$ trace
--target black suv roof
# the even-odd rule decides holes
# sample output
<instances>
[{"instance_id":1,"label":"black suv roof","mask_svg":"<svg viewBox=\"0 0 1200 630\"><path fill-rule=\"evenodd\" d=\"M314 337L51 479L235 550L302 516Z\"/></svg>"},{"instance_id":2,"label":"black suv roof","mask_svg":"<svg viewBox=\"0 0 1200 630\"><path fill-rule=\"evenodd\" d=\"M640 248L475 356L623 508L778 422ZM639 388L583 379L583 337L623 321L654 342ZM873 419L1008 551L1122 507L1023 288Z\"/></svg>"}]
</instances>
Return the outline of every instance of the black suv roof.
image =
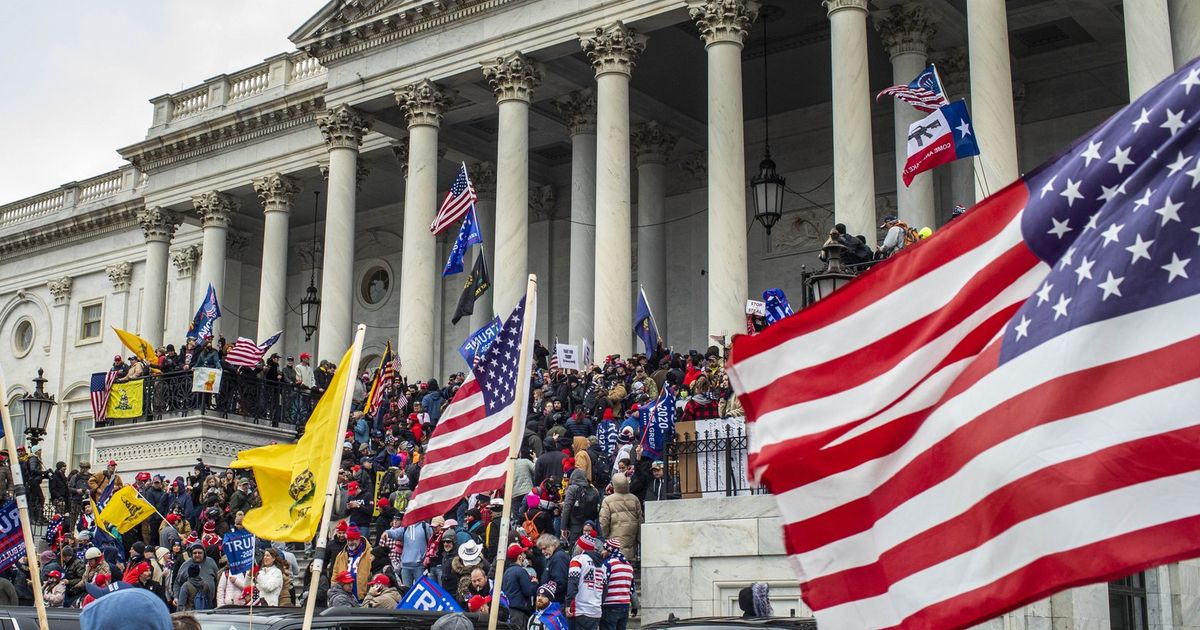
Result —
<instances>
[{"instance_id":1,"label":"black suv roof","mask_svg":"<svg viewBox=\"0 0 1200 630\"><path fill-rule=\"evenodd\" d=\"M817 630L817 624L814 619L803 617L711 617L677 618L671 615L667 620L641 626L645 630L662 630L674 628L683 628L699 626L720 626L733 630L737 628L764 630L771 628L790 630Z\"/></svg>"}]
</instances>

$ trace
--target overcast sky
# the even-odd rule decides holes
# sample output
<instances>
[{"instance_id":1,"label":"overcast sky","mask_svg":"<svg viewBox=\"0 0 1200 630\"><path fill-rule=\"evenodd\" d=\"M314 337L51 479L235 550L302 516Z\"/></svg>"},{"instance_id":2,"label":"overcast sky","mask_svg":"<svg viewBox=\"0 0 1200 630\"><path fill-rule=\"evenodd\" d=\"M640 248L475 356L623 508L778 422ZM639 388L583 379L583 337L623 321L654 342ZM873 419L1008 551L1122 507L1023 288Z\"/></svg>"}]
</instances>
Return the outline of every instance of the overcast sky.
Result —
<instances>
[{"instance_id":1,"label":"overcast sky","mask_svg":"<svg viewBox=\"0 0 1200 630\"><path fill-rule=\"evenodd\" d=\"M49 2L0 1L0 54L5 72L0 108L3 131L0 153L0 205L114 169L124 164L115 149L143 140L152 118L150 98L194 86L213 76L249 67L272 55L296 49L286 38L324 4L326 0L62 0Z\"/></svg>"}]
</instances>

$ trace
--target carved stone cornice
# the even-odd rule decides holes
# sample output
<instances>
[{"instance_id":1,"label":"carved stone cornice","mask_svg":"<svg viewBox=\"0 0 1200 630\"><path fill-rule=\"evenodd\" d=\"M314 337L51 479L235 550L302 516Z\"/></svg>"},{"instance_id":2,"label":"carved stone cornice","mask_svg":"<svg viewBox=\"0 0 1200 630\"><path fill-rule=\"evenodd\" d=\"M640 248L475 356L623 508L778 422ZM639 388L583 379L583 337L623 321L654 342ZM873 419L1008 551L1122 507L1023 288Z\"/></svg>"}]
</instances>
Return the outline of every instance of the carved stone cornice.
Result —
<instances>
[{"instance_id":1,"label":"carved stone cornice","mask_svg":"<svg viewBox=\"0 0 1200 630\"><path fill-rule=\"evenodd\" d=\"M728 42L742 45L750 29L758 14L759 3L753 0L688 0L690 17L695 23L706 46L721 42ZM865 4L866 0L856 0Z\"/></svg>"},{"instance_id":2,"label":"carved stone cornice","mask_svg":"<svg viewBox=\"0 0 1200 630\"><path fill-rule=\"evenodd\" d=\"M176 230L182 221L181 215L177 212L159 207L142 208L136 212L136 218L143 230L145 241L170 242Z\"/></svg>"},{"instance_id":3,"label":"carved stone cornice","mask_svg":"<svg viewBox=\"0 0 1200 630\"><path fill-rule=\"evenodd\" d=\"M184 279L192 277L197 267L202 254L202 246L198 244L194 244L171 252L170 258L177 271L177 278Z\"/></svg>"},{"instance_id":4,"label":"carved stone cornice","mask_svg":"<svg viewBox=\"0 0 1200 630\"><path fill-rule=\"evenodd\" d=\"M532 92L541 82L541 72L534 62L520 52L514 52L482 65L482 72L492 89L498 103L510 100L519 100L527 103L531 101Z\"/></svg>"},{"instance_id":5,"label":"carved stone cornice","mask_svg":"<svg viewBox=\"0 0 1200 630\"><path fill-rule=\"evenodd\" d=\"M859 10L864 12L868 11L868 0L824 0L823 3L827 10L827 15L831 15L839 11L846 10Z\"/></svg>"},{"instance_id":6,"label":"carved stone cornice","mask_svg":"<svg viewBox=\"0 0 1200 630\"><path fill-rule=\"evenodd\" d=\"M230 258L240 260L250 240L249 234L235 230L228 230L226 234L226 255Z\"/></svg>"},{"instance_id":7,"label":"carved stone cornice","mask_svg":"<svg viewBox=\"0 0 1200 630\"><path fill-rule=\"evenodd\" d=\"M677 141L677 136L654 121L648 121L634 126L631 131L631 147L638 164L647 163L665 163L674 147Z\"/></svg>"},{"instance_id":8,"label":"carved stone cornice","mask_svg":"<svg viewBox=\"0 0 1200 630\"><path fill-rule=\"evenodd\" d=\"M595 28L593 34L580 38L581 46L595 70L596 76L609 73L618 73L630 76L638 58L645 49L647 38L622 22L618 21L607 26Z\"/></svg>"},{"instance_id":9,"label":"carved stone cornice","mask_svg":"<svg viewBox=\"0 0 1200 630\"><path fill-rule=\"evenodd\" d=\"M141 209L140 205L123 204L104 208L47 225L38 226L16 232L0 239L0 260L7 260L26 256L34 252L57 248L76 242L93 241L104 235L126 231L138 228L137 212Z\"/></svg>"},{"instance_id":10,"label":"carved stone cornice","mask_svg":"<svg viewBox=\"0 0 1200 630\"><path fill-rule=\"evenodd\" d=\"M356 109L344 104L321 111L316 114L316 120L323 138L328 148L349 148L357 150L361 145L363 137L370 129L370 121Z\"/></svg>"},{"instance_id":11,"label":"carved stone cornice","mask_svg":"<svg viewBox=\"0 0 1200 630\"><path fill-rule=\"evenodd\" d=\"M277 211L288 212L296 195L301 191L303 187L300 181L294 178L286 176L276 172L261 178L254 179L252 183L265 213Z\"/></svg>"},{"instance_id":12,"label":"carved stone cornice","mask_svg":"<svg viewBox=\"0 0 1200 630\"><path fill-rule=\"evenodd\" d=\"M496 184L497 176L495 163L490 161L483 161L470 164L468 170L472 184L476 191L477 195L480 199L494 200L496 192Z\"/></svg>"},{"instance_id":13,"label":"carved stone cornice","mask_svg":"<svg viewBox=\"0 0 1200 630\"><path fill-rule=\"evenodd\" d=\"M129 291L132 272L132 264L129 262L121 262L106 267L105 271L108 279L112 286L114 293L120 293Z\"/></svg>"},{"instance_id":14,"label":"carved stone cornice","mask_svg":"<svg viewBox=\"0 0 1200 630\"><path fill-rule=\"evenodd\" d=\"M48 288L53 300L55 306L64 306L69 304L73 280L70 276L62 276L62 277L48 281Z\"/></svg>"},{"instance_id":15,"label":"carved stone cornice","mask_svg":"<svg viewBox=\"0 0 1200 630\"><path fill-rule=\"evenodd\" d=\"M442 88L429 79L423 79L419 81L394 90L394 96L406 119L409 128L420 125L439 127L443 116L453 101L453 96L451 92Z\"/></svg>"},{"instance_id":16,"label":"carved stone cornice","mask_svg":"<svg viewBox=\"0 0 1200 630\"><path fill-rule=\"evenodd\" d=\"M192 202L194 208L201 219L201 227L206 228L213 227L228 228L232 215L240 209L240 200L228 194L218 191L210 191L193 197Z\"/></svg>"},{"instance_id":17,"label":"carved stone cornice","mask_svg":"<svg viewBox=\"0 0 1200 630\"><path fill-rule=\"evenodd\" d=\"M698 150L691 153L681 160L679 164L680 169L689 177L692 183L702 185L706 184L707 178L707 160L705 150Z\"/></svg>"},{"instance_id":18,"label":"carved stone cornice","mask_svg":"<svg viewBox=\"0 0 1200 630\"><path fill-rule=\"evenodd\" d=\"M594 91L589 88L569 93L555 100L554 104L569 130L571 136L582 134L596 134L596 99Z\"/></svg>"},{"instance_id":19,"label":"carved stone cornice","mask_svg":"<svg viewBox=\"0 0 1200 630\"><path fill-rule=\"evenodd\" d=\"M537 186L532 186L529 192L529 204L532 215L533 221L541 221L554 217L556 204L557 200L555 187L551 184Z\"/></svg>"},{"instance_id":20,"label":"carved stone cornice","mask_svg":"<svg viewBox=\"0 0 1200 630\"><path fill-rule=\"evenodd\" d=\"M899 55L914 53L926 55L928 45L938 30L934 19L928 14L924 5L918 2L907 2L908 3L894 5L886 11L876 12L873 22L885 48L893 58Z\"/></svg>"},{"instance_id":21,"label":"carved stone cornice","mask_svg":"<svg viewBox=\"0 0 1200 630\"><path fill-rule=\"evenodd\" d=\"M144 174L169 165L200 157L212 152L313 123L316 112L324 108L324 100L318 89L252 107L242 108L232 113L119 149L118 153Z\"/></svg>"}]
</instances>

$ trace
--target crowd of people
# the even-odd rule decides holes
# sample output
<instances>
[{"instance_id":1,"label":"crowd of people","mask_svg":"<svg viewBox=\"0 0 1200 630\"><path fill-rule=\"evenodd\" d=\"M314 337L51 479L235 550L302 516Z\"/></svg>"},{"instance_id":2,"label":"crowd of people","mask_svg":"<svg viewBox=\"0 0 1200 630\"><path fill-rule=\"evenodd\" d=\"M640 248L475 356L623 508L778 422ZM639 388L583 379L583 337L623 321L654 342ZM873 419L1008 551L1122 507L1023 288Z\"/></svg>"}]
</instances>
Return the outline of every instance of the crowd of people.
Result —
<instances>
[{"instance_id":1,"label":"crowd of people","mask_svg":"<svg viewBox=\"0 0 1200 630\"><path fill-rule=\"evenodd\" d=\"M420 579L439 584L466 611L487 613L494 604L515 627L542 628L539 612L557 602L578 630L619 629L636 609L635 568L639 562L639 532L646 502L680 498L680 490L664 461L643 451L638 410L670 387L681 421L740 415L717 347L681 355L661 347L648 355L608 358L584 371L552 369L548 349L538 342L521 455L514 472L510 545L498 550L500 515L506 500L496 492L463 497L453 509L428 521L403 526L405 507L419 481L425 448L449 402L466 379L464 373L451 374L446 382L394 380L383 384L382 402L375 411L364 409L372 373L356 378L353 409L344 439L333 512L336 521L326 545L318 589L310 593L301 567L316 546L257 540L254 568L245 574L232 573L222 547L224 534L240 529L243 516L259 503L254 480L246 471L216 470L199 459L190 474L170 477L146 471L133 473L129 482L156 512L124 534L97 525L93 507L108 493L127 484L119 461L109 461L97 472L85 461L72 471L58 461L49 486L54 515L49 519L39 556L44 595L48 606L87 607L96 599L92 592L118 582L148 591L173 611L203 610L223 606L297 606L310 595L322 606L394 608ZM281 369L276 354L255 371L263 378L293 379L319 398L334 376L335 365L323 360L315 370L304 353L298 366L289 358ZM182 357L164 345L158 369L170 371L220 362L221 353L210 344L189 342ZM32 601L27 562L21 562L0 576L0 604ZM113 367L124 380L148 373L116 356ZM491 602L492 583L501 580L502 602ZM504 554L507 567L501 576L494 575L498 554Z\"/></svg>"}]
</instances>

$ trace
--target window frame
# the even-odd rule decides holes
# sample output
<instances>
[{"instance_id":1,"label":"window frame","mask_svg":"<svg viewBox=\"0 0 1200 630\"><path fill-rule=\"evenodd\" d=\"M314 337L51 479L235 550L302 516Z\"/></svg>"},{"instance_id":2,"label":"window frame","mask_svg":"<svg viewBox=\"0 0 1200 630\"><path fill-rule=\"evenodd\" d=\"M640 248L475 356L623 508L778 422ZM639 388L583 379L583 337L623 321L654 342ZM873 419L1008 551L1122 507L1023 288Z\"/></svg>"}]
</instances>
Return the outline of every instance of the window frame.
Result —
<instances>
[{"instance_id":1,"label":"window frame","mask_svg":"<svg viewBox=\"0 0 1200 630\"><path fill-rule=\"evenodd\" d=\"M377 310L383 308L393 297L397 289L397 278L391 266L384 259L371 259L363 263L362 271L358 274L354 289L355 299L362 308L369 310ZM367 288L366 284L377 271L383 271L387 276L388 286L382 299L376 303L370 303L363 291Z\"/></svg>"},{"instance_id":2,"label":"window frame","mask_svg":"<svg viewBox=\"0 0 1200 630\"><path fill-rule=\"evenodd\" d=\"M92 461L92 457L93 445L90 441L91 438L86 435L86 429L95 428L95 419L91 413L80 413L70 417L71 427L71 440L69 444L68 464L70 470L76 469L80 461ZM90 426L84 428L84 437L89 440L87 448L82 454L78 453L75 449L81 428L81 423L87 423L90 422Z\"/></svg>"},{"instance_id":3,"label":"window frame","mask_svg":"<svg viewBox=\"0 0 1200 630\"><path fill-rule=\"evenodd\" d=\"M103 342L103 330L105 314L105 301L103 297L91 300L85 301L79 303L77 336L76 341L76 346ZM100 312L99 320L97 320L98 326L97 334L92 337L85 337L85 327L87 320L85 318L85 313L88 308L99 306Z\"/></svg>"},{"instance_id":4,"label":"window frame","mask_svg":"<svg viewBox=\"0 0 1200 630\"><path fill-rule=\"evenodd\" d=\"M1123 628L1129 630L1149 630L1147 580L1145 572L1138 572L1108 583L1108 588L1110 619L1110 627ZM1112 613L1116 608L1125 612L1126 616L1120 627L1113 624L1115 620L1111 618ZM1140 602L1140 616L1137 612Z\"/></svg>"},{"instance_id":5,"label":"window frame","mask_svg":"<svg viewBox=\"0 0 1200 630\"><path fill-rule=\"evenodd\" d=\"M36 324L33 319L27 316L23 316L17 320L13 328L11 342L14 358L22 358L28 355L36 345L37 335L37 329ZM32 332L30 340L29 346L22 351L19 344L19 330L23 324L28 324Z\"/></svg>"}]
</instances>

